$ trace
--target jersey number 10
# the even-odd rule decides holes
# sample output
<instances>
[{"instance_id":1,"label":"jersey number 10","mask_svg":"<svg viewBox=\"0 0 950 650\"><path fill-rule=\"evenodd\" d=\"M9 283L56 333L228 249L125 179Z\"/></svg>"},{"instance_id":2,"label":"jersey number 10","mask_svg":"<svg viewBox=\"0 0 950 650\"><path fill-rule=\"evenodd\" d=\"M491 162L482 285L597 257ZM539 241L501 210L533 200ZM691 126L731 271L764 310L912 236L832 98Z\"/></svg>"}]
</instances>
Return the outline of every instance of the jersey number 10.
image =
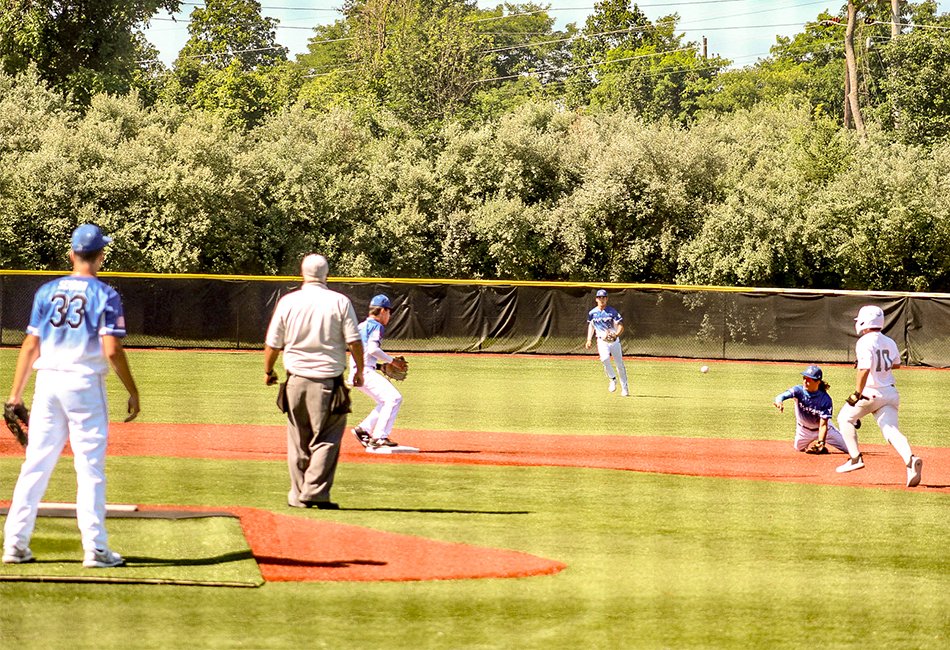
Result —
<instances>
[{"instance_id":1,"label":"jersey number 10","mask_svg":"<svg viewBox=\"0 0 950 650\"><path fill-rule=\"evenodd\" d=\"M879 350L874 350L874 355L877 361L875 370L876 372L889 371L891 370L893 364L888 350Z\"/></svg>"}]
</instances>

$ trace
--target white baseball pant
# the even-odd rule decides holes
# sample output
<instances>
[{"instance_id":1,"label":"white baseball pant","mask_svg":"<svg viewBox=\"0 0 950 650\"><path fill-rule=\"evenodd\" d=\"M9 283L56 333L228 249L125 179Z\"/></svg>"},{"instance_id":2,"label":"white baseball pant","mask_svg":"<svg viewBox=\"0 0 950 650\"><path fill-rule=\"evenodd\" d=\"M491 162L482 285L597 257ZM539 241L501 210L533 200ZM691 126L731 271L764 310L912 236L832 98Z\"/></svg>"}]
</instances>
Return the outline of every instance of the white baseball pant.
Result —
<instances>
[{"instance_id":1,"label":"white baseball pant","mask_svg":"<svg viewBox=\"0 0 950 650\"><path fill-rule=\"evenodd\" d=\"M911 462L912 451L908 441L898 428L898 415L900 400L898 390L893 386L866 388L862 392L866 399L859 400L855 406L845 404L839 413L838 420L839 428L847 445L848 453L854 458L858 456L859 452L855 423L869 414L873 414L886 441L891 444L907 464Z\"/></svg>"},{"instance_id":2,"label":"white baseball pant","mask_svg":"<svg viewBox=\"0 0 950 650\"><path fill-rule=\"evenodd\" d=\"M604 366L606 376L613 381L619 376L620 383L622 390L628 390L628 381L622 354L622 348L620 338L610 343L598 337L597 342L598 351L600 360ZM616 366L616 374L615 374L610 362L611 356Z\"/></svg>"},{"instance_id":3,"label":"white baseball pant","mask_svg":"<svg viewBox=\"0 0 950 650\"><path fill-rule=\"evenodd\" d=\"M794 441L794 448L798 451L804 451L811 442L818 439L819 432L817 428L813 429L804 425L800 422L797 422L796 429L796 435ZM830 445L843 452L848 452L845 440L839 431L829 419L826 437L826 444Z\"/></svg>"},{"instance_id":4,"label":"white baseball pant","mask_svg":"<svg viewBox=\"0 0 950 650\"><path fill-rule=\"evenodd\" d=\"M106 490L105 461L108 433L108 423L105 384L103 375L45 370L38 370L30 419L29 441L4 528L4 548L28 546L34 530L39 505L67 439L73 451L77 483L76 514L84 551L108 548L105 524L106 510Z\"/></svg>"},{"instance_id":5,"label":"white baseball pant","mask_svg":"<svg viewBox=\"0 0 950 650\"><path fill-rule=\"evenodd\" d=\"M367 368L364 372L364 384L358 388L375 402L375 407L363 420L358 426L371 434L373 438L389 438L402 402L402 395L394 385L380 373L374 369ZM352 383L352 373L349 381Z\"/></svg>"}]
</instances>

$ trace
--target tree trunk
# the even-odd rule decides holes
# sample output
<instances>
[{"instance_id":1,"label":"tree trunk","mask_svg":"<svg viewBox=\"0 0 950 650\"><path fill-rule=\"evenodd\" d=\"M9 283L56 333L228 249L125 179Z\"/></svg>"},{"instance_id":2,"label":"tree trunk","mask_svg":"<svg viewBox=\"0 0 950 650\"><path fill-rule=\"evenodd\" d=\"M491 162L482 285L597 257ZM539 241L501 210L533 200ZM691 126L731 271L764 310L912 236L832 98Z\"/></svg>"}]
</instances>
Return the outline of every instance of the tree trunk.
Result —
<instances>
[{"instance_id":1,"label":"tree trunk","mask_svg":"<svg viewBox=\"0 0 950 650\"><path fill-rule=\"evenodd\" d=\"M859 86L857 62L854 46L854 35L857 11L854 0L848 0L848 20L845 35L845 54L848 77L846 87L847 104L850 108L856 131L861 139L865 139L866 133L859 103L858 90Z\"/></svg>"},{"instance_id":2,"label":"tree trunk","mask_svg":"<svg viewBox=\"0 0 950 650\"><path fill-rule=\"evenodd\" d=\"M850 85L849 81L850 77L848 65L844 65L844 86L843 109L843 128L850 129L854 127L850 103Z\"/></svg>"}]
</instances>

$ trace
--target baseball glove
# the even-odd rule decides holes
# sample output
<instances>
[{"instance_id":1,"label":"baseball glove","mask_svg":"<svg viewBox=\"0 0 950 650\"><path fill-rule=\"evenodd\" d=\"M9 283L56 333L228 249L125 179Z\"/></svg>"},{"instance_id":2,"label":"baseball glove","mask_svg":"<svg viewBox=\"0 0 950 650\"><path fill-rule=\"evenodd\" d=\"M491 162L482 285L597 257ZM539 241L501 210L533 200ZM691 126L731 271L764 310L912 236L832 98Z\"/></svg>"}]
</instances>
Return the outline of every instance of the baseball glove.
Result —
<instances>
[{"instance_id":1,"label":"baseball glove","mask_svg":"<svg viewBox=\"0 0 950 650\"><path fill-rule=\"evenodd\" d=\"M616 333L611 330L604 335L603 340L609 343L616 341L618 337Z\"/></svg>"},{"instance_id":2,"label":"baseball glove","mask_svg":"<svg viewBox=\"0 0 950 650\"><path fill-rule=\"evenodd\" d=\"M29 412L23 403L6 403L4 406L4 420L7 427L20 444L26 448L28 441L29 417Z\"/></svg>"},{"instance_id":3,"label":"baseball glove","mask_svg":"<svg viewBox=\"0 0 950 650\"><path fill-rule=\"evenodd\" d=\"M804 450L806 454L825 454L829 453L824 441L816 439L811 441L808 446Z\"/></svg>"},{"instance_id":4,"label":"baseball glove","mask_svg":"<svg viewBox=\"0 0 950 650\"><path fill-rule=\"evenodd\" d=\"M402 381L406 379L409 369L407 360L402 356L396 356L392 362L384 364L380 367L380 371L390 379L398 381Z\"/></svg>"},{"instance_id":5,"label":"baseball glove","mask_svg":"<svg viewBox=\"0 0 950 650\"><path fill-rule=\"evenodd\" d=\"M846 403L852 406L855 406L857 402L863 399L866 399L862 393L858 391L855 391L850 395L846 398Z\"/></svg>"}]
</instances>

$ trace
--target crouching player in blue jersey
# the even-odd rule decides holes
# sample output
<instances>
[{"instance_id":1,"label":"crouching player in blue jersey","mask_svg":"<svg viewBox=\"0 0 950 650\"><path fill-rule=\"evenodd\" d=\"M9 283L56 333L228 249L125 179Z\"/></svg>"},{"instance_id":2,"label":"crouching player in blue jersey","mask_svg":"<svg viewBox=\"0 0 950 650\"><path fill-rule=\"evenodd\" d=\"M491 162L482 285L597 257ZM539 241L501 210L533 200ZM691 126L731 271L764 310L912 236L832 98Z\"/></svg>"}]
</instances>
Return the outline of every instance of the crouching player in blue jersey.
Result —
<instances>
[{"instance_id":1,"label":"crouching player in blue jersey","mask_svg":"<svg viewBox=\"0 0 950 650\"><path fill-rule=\"evenodd\" d=\"M822 369L816 365L810 365L802 373L803 381L802 385L796 385L775 397L773 405L781 411L785 410L783 404L786 399L794 399L796 404L796 434L794 442L795 449L801 452L816 454L828 453L827 444L847 453L847 447L841 434L831 421L833 410L833 401L828 392L829 384L823 381Z\"/></svg>"},{"instance_id":2,"label":"crouching player in blue jersey","mask_svg":"<svg viewBox=\"0 0 950 650\"><path fill-rule=\"evenodd\" d=\"M128 392L128 422L140 412L139 395L120 341L127 334L121 300L117 292L96 277L105 259L104 249L111 241L95 224L83 224L74 230L70 255L74 271L70 276L54 279L40 287L35 296L29 325L18 359L8 402L20 403L32 369L37 370L28 443L4 529L3 562L10 564L29 562L34 559L29 546L41 500L67 439L73 452L77 483L76 516L84 552L83 566L93 569L124 565L123 557L109 548L106 527L106 487L105 464L109 423L104 379L110 364Z\"/></svg>"}]
</instances>

